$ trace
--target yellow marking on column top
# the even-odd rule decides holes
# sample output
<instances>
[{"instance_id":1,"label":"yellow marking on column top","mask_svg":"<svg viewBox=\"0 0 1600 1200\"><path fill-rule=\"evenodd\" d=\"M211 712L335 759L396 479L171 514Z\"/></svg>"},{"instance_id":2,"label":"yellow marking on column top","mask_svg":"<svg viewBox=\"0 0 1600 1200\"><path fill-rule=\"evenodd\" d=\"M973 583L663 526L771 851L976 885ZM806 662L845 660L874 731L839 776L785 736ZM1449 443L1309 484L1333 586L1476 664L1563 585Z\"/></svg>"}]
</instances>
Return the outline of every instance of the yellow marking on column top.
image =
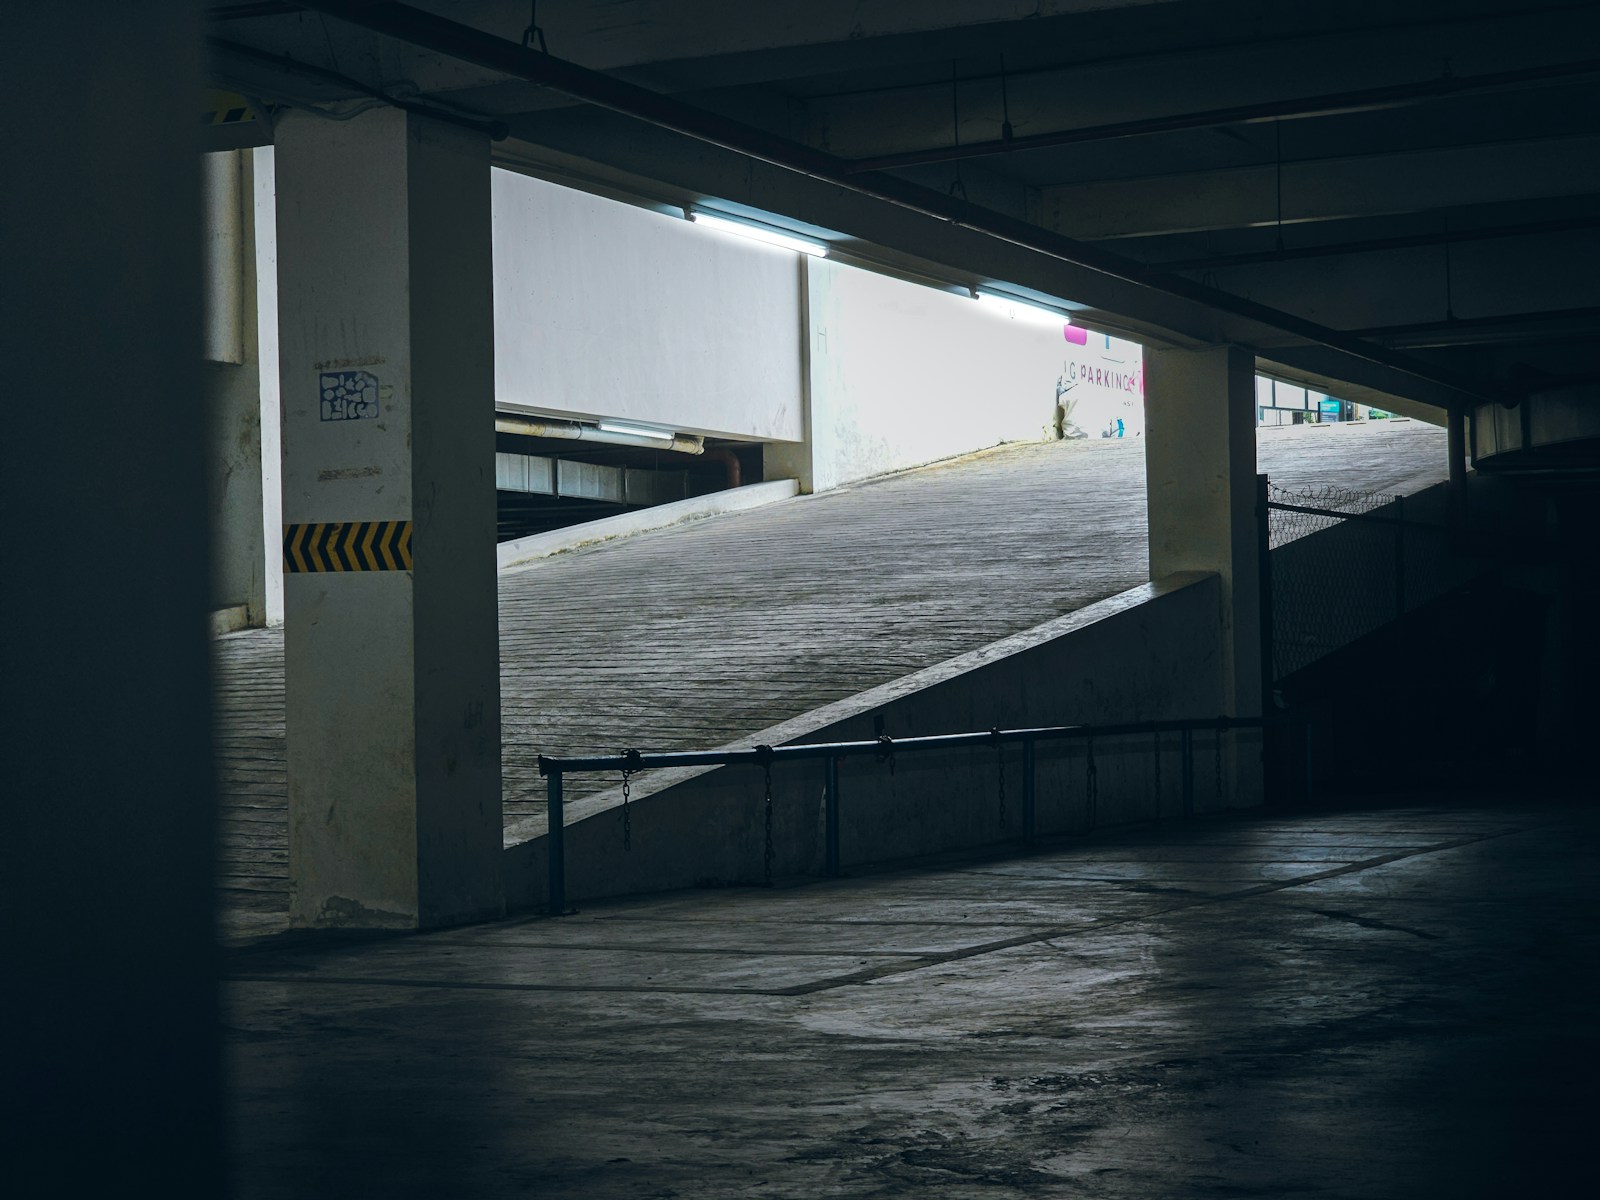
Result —
<instances>
[{"instance_id":1,"label":"yellow marking on column top","mask_svg":"<svg viewBox=\"0 0 1600 1200\"><path fill-rule=\"evenodd\" d=\"M313 571L323 571L327 570L322 551L324 523L312 523L309 544L310 561Z\"/></svg>"},{"instance_id":2,"label":"yellow marking on column top","mask_svg":"<svg viewBox=\"0 0 1600 1200\"><path fill-rule=\"evenodd\" d=\"M335 572L344 572L344 566L338 554L338 542L340 534L344 527L342 523L330 522L327 527L328 531L324 544L324 555L329 569Z\"/></svg>"},{"instance_id":3,"label":"yellow marking on column top","mask_svg":"<svg viewBox=\"0 0 1600 1200\"><path fill-rule=\"evenodd\" d=\"M289 555L296 571L301 572L306 572L308 568L302 552L305 529L305 525L290 525Z\"/></svg>"},{"instance_id":4,"label":"yellow marking on column top","mask_svg":"<svg viewBox=\"0 0 1600 1200\"><path fill-rule=\"evenodd\" d=\"M353 569L360 570L362 566L357 550L357 545L360 534L366 523L360 522L352 522L347 525L343 543L344 557Z\"/></svg>"},{"instance_id":5,"label":"yellow marking on column top","mask_svg":"<svg viewBox=\"0 0 1600 1200\"><path fill-rule=\"evenodd\" d=\"M373 552L373 544L376 534L382 523L374 521L365 523L365 534L361 541L360 550L361 558L368 570L380 570L379 564Z\"/></svg>"}]
</instances>

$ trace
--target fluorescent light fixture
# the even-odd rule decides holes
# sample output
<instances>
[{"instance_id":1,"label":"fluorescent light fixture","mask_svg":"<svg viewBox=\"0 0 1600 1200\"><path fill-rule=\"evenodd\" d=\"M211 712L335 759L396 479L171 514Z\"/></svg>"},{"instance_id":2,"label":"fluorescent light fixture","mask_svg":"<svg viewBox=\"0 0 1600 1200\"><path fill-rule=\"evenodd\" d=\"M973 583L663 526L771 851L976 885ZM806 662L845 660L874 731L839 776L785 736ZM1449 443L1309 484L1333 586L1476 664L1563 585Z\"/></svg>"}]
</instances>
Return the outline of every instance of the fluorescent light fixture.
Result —
<instances>
[{"instance_id":1,"label":"fluorescent light fixture","mask_svg":"<svg viewBox=\"0 0 1600 1200\"><path fill-rule=\"evenodd\" d=\"M785 233L760 225L694 210L689 213L689 218L692 222L717 230L745 237L768 244L819 257L826 256L828 247L824 243Z\"/></svg>"},{"instance_id":2,"label":"fluorescent light fixture","mask_svg":"<svg viewBox=\"0 0 1600 1200\"><path fill-rule=\"evenodd\" d=\"M1012 318L1042 325L1060 326L1070 324L1070 316L1060 311L1048 308L1007 295L975 289L974 297L987 307Z\"/></svg>"},{"instance_id":3,"label":"fluorescent light fixture","mask_svg":"<svg viewBox=\"0 0 1600 1200\"><path fill-rule=\"evenodd\" d=\"M676 436L668 431L622 423L600 421L596 426L600 431L614 434L647 438L670 442Z\"/></svg>"}]
</instances>

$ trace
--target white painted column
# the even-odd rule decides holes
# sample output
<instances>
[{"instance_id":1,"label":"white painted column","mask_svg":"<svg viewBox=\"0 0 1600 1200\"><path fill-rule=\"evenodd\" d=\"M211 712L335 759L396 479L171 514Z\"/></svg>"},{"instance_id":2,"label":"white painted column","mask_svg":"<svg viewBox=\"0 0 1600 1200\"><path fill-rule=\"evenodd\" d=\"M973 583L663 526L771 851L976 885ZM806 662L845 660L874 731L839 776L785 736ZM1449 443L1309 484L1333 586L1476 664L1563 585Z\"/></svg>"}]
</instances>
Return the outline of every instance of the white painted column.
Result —
<instances>
[{"instance_id":1,"label":"white painted column","mask_svg":"<svg viewBox=\"0 0 1600 1200\"><path fill-rule=\"evenodd\" d=\"M212 628L221 632L266 624L266 545L263 527L263 475L255 238L252 154L247 150L202 155L202 174L205 320L205 413L209 444L207 457L212 535Z\"/></svg>"},{"instance_id":2,"label":"white painted column","mask_svg":"<svg viewBox=\"0 0 1600 1200\"><path fill-rule=\"evenodd\" d=\"M493 334L488 143L483 136L386 107L341 124L290 113L277 128L276 152L284 523L291 923L300 927L427 927L492 915L502 910L499 692L493 460Z\"/></svg>"},{"instance_id":3,"label":"white painted column","mask_svg":"<svg viewBox=\"0 0 1600 1200\"><path fill-rule=\"evenodd\" d=\"M1253 355L1236 347L1224 346L1198 350L1152 349L1145 351L1146 461L1150 570L1153 580L1177 571L1211 571L1220 575L1223 660L1219 666L1219 712L1231 716L1261 715L1259 574L1256 523L1256 405ZM1260 801L1259 738L1239 735L1232 796L1234 804L1252 804Z\"/></svg>"},{"instance_id":4,"label":"white painted column","mask_svg":"<svg viewBox=\"0 0 1600 1200\"><path fill-rule=\"evenodd\" d=\"M252 163L258 358L268 366L259 376L262 515L265 543L265 624L274 626L283 624L281 436L281 412L277 365L279 361L274 147L255 147Z\"/></svg>"}]
</instances>

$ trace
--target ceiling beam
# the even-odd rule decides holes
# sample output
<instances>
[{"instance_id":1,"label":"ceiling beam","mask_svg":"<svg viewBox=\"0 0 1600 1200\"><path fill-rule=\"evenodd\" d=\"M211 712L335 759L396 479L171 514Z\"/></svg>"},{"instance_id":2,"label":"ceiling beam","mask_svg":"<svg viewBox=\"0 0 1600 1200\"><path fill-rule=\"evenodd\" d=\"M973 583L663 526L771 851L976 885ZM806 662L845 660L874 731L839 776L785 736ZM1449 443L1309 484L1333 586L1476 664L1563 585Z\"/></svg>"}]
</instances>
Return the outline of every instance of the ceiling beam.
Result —
<instances>
[{"instance_id":1,"label":"ceiling beam","mask_svg":"<svg viewBox=\"0 0 1600 1200\"><path fill-rule=\"evenodd\" d=\"M484 67L529 79L617 113L892 208L903 221L907 214L960 227L991 243L1004 243L1057 263L1099 294L1119 293L1133 310L1163 308L1184 312L1187 324L1228 329L1221 339L1248 345L1257 339L1316 342L1349 359L1411 381L1446 406L1459 407L1484 399L1471 385L1437 369L1319 325L1211 289L1178 276L1154 275L1127 259L1073 241L1032 224L975 207L966 200L932 191L888 175L853 175L842 160L485 33L403 4L352 0L317 0L309 6L361 27Z\"/></svg>"},{"instance_id":2,"label":"ceiling beam","mask_svg":"<svg viewBox=\"0 0 1600 1200\"><path fill-rule=\"evenodd\" d=\"M1248 119L1267 119L1265 106L1290 102L1290 108L1326 112L1347 95L1343 111L1360 110L1362 92L1382 103L1384 89L1397 89L1389 102L1419 103L1500 88L1560 82L1563 67L1594 58L1573 49L1591 46L1592 10L1529 9L1486 17L1453 19L1389 29L1378 21L1277 42L1254 39L1197 43L1182 50L1152 50L1142 31L1097 45L1098 53L1084 57L1075 36L1043 43L1061 57L1057 64L1018 70L1016 58L1032 49L1025 37L1007 50L1011 71L1001 74L998 61L961 55L962 77L953 85L949 69L907 84L829 91L800 82L796 90L808 107L805 140L845 157L890 165L901 152L937 150L953 145L1004 146L1003 121L1009 113L1014 141L1084 129L1141 132L1144 121L1194 129L1181 119L1193 113L1204 128L1220 123L1215 115L1239 110ZM1451 80L1488 79L1505 75L1506 82L1450 91ZM1568 81L1585 78L1585 68L1574 65ZM1424 89L1406 100L1405 89ZM1559 72L1541 80L1539 71Z\"/></svg>"},{"instance_id":3,"label":"ceiling beam","mask_svg":"<svg viewBox=\"0 0 1600 1200\"><path fill-rule=\"evenodd\" d=\"M1042 225L1064 235L1091 241L1273 225L1403 213L1520 200L1588 195L1600 192L1600 136L1506 142L1381 155L1263 165L1170 176L1041 187L1039 214Z\"/></svg>"},{"instance_id":4,"label":"ceiling beam","mask_svg":"<svg viewBox=\"0 0 1600 1200\"><path fill-rule=\"evenodd\" d=\"M964 144L955 144L854 159L855 170L888 170L917 165L964 160L1143 135L1288 119L1299 119L1398 108L1429 100L1588 77L1600 74L1600 59L1547 64L1468 77L1449 75L1434 79L1288 99L1276 99L1199 111L1131 119L1110 123Z\"/></svg>"},{"instance_id":5,"label":"ceiling beam","mask_svg":"<svg viewBox=\"0 0 1600 1200\"><path fill-rule=\"evenodd\" d=\"M1464 318L1585 308L1600 304L1600 280L1592 266L1600 261L1600 228L1570 233L1552 233L1541 237L1405 248L1381 253L1235 267L1207 272L1206 281L1216 287L1363 337L1374 327L1407 326L1449 319L1451 314Z\"/></svg>"},{"instance_id":6,"label":"ceiling beam","mask_svg":"<svg viewBox=\"0 0 1600 1200\"><path fill-rule=\"evenodd\" d=\"M1158 261L1150 264L1158 270L1192 272L1225 270L1231 268L1282 263L1306 259L1380 253L1404 249L1495 240L1506 240L1600 229L1600 216L1584 216L1455 230L1445 229L1424 233L1283 247L1251 252Z\"/></svg>"}]
</instances>

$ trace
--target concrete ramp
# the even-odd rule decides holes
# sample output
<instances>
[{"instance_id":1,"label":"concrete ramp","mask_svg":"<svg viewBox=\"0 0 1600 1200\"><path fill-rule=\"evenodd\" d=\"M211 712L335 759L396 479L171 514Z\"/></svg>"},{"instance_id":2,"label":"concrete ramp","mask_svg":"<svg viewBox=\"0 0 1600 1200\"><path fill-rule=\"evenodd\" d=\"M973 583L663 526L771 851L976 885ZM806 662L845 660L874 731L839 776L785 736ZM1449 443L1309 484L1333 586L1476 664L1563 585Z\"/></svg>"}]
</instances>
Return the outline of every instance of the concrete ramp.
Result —
<instances>
[{"instance_id":1,"label":"concrete ramp","mask_svg":"<svg viewBox=\"0 0 1600 1200\"><path fill-rule=\"evenodd\" d=\"M1143 585L970 652L767 728L723 749L840 742L1005 728L1183 719L1220 711L1219 579L1213 574L1187 574ZM684 887L760 883L768 870L766 782L758 767L732 766L658 770L631 780L629 814L624 818L620 785L582 799L567 809L567 896L583 899ZM910 754L900 760L841 760L841 864L877 862L1014 840L1019 836L1020 749L1013 745ZM1042 742L1036 752L1037 830L1042 836L1180 814L1183 808L1183 751L1178 735L1139 734L1092 743ZM818 874L822 860L822 763L779 764L772 772L771 875ZM506 875L510 904L536 906L544 894L549 861L543 816L516 821L507 828ZM1198 811L1227 806L1221 787L1224 757L1259 743L1258 730L1220 737L1207 731L1200 738L1216 760L1217 793L1210 794L1211 768Z\"/></svg>"},{"instance_id":2,"label":"concrete ramp","mask_svg":"<svg viewBox=\"0 0 1600 1200\"><path fill-rule=\"evenodd\" d=\"M841 489L593 545L502 573L500 587L505 814L513 845L537 830L544 804L537 754L609 754L628 747L656 751L751 743L766 731L1056 621L1147 582L1143 442L1130 440L1015 445ZM281 630L257 630L217 639L217 722L224 800L223 888L238 929L282 924L287 886ZM1416 423L1262 432L1262 467L1286 482L1337 482L1370 489L1395 488L1435 465L1443 476L1443 431ZM569 803L608 791L616 780L574 780Z\"/></svg>"},{"instance_id":3,"label":"concrete ramp","mask_svg":"<svg viewBox=\"0 0 1600 1200\"><path fill-rule=\"evenodd\" d=\"M624 747L658 750L702 748L750 734L918 671L1135 586L1146 579L1142 444L1133 441L1010 446L858 485L598 546L501 575L502 690L507 823L544 811L535 755L612 753ZM574 780L579 799L599 781Z\"/></svg>"}]
</instances>

